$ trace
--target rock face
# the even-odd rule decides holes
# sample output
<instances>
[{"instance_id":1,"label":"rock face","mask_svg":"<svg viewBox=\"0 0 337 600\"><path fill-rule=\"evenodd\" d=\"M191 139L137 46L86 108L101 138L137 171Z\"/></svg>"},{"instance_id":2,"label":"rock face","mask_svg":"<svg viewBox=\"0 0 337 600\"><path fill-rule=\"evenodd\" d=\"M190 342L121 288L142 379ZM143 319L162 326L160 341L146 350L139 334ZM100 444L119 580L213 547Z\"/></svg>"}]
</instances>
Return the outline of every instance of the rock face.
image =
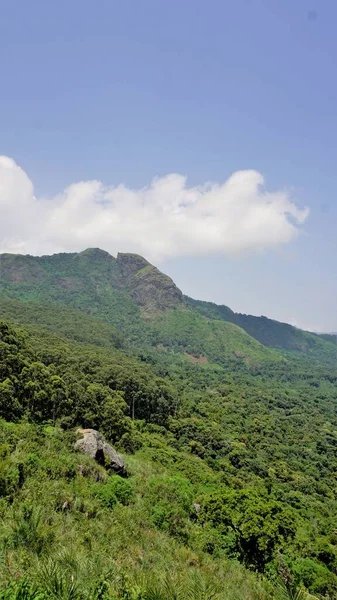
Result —
<instances>
[{"instance_id":1,"label":"rock face","mask_svg":"<svg viewBox=\"0 0 337 600\"><path fill-rule=\"evenodd\" d=\"M173 282L171 278L164 274L139 255L118 253L117 258L117 267L121 275L121 287L129 292L134 301L140 306L144 313L149 315L157 312L180 307L183 303L183 298L182 293Z\"/></svg>"},{"instance_id":2,"label":"rock face","mask_svg":"<svg viewBox=\"0 0 337 600\"><path fill-rule=\"evenodd\" d=\"M113 471L117 474L123 477L127 477L127 473L123 459L114 449L114 448L105 441L99 433L99 432L93 429L78 429L77 433L83 437L75 442L75 448L95 459L96 461L107 469Z\"/></svg>"}]
</instances>

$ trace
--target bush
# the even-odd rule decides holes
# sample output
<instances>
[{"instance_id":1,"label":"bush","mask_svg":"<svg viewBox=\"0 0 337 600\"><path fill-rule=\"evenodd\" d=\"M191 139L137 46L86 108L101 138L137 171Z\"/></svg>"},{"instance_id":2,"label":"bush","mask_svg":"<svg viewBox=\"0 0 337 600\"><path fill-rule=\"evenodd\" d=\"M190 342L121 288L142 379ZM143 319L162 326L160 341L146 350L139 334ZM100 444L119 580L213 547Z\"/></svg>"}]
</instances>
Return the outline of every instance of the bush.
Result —
<instances>
[{"instance_id":1,"label":"bush","mask_svg":"<svg viewBox=\"0 0 337 600\"><path fill-rule=\"evenodd\" d=\"M93 486L93 495L100 500L101 503L107 508L111 509L119 502L126 506L133 500L133 490L130 482L117 476L113 476L105 483L98 483Z\"/></svg>"},{"instance_id":2,"label":"bush","mask_svg":"<svg viewBox=\"0 0 337 600\"><path fill-rule=\"evenodd\" d=\"M293 569L296 579L306 587L311 593L333 598L337 597L337 577L325 566L310 558L306 558L299 560L293 565Z\"/></svg>"},{"instance_id":3,"label":"bush","mask_svg":"<svg viewBox=\"0 0 337 600\"><path fill-rule=\"evenodd\" d=\"M186 539L187 535L187 526L189 517L192 509L193 493L193 489L189 481L179 476L171 477L162 476L154 478L150 481L147 500L152 518L154 524L174 536Z\"/></svg>"}]
</instances>

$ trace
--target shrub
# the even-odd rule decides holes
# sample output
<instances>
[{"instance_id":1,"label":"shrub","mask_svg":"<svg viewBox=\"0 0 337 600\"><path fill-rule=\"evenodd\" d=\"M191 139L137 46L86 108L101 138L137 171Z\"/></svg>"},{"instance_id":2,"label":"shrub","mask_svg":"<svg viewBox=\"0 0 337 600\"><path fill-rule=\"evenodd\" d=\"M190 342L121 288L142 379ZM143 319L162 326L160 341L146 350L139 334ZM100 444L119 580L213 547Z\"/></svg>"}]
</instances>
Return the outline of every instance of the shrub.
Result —
<instances>
[{"instance_id":1,"label":"shrub","mask_svg":"<svg viewBox=\"0 0 337 600\"><path fill-rule=\"evenodd\" d=\"M113 476L105 483L98 483L93 486L93 495L98 498L105 507L111 509L119 502L124 505L128 505L132 501L133 495L133 490L130 482L117 476Z\"/></svg>"}]
</instances>

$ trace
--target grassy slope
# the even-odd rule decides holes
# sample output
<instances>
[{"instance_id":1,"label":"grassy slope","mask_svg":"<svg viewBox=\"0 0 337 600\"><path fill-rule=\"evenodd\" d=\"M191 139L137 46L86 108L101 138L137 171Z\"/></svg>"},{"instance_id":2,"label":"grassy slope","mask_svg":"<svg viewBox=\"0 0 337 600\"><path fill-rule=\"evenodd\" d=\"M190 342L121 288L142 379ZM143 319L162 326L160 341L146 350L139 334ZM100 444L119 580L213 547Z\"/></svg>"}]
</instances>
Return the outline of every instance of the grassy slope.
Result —
<instances>
[{"instance_id":1,"label":"grassy slope","mask_svg":"<svg viewBox=\"0 0 337 600\"><path fill-rule=\"evenodd\" d=\"M91 459L76 453L72 450L73 436L51 427L41 428L26 424L16 425L0 422L0 448L4 456L1 483L4 469L10 470L13 489L10 493L12 500L10 504L0 498L0 559L2 566L0 573L0 592L6 588L8 581L26 579L48 593L46 597L51 598L80 600L101 583L105 583L113 598L145 598L139 593L158 594L163 580L168 580L176 595L180 587L185 591L180 598L187 598L188 587L196 599L219 598L247 600L256 600L269 597L267 583L261 584L256 577L237 564L223 558L213 559L197 549L191 550L164 530L156 528L152 510L159 487L165 499L165 478L175 477L177 470L169 465L165 468L156 461L156 449L149 449L126 459L130 477L125 486L118 476L111 477ZM185 460L191 471L199 467L198 460L175 453L180 461ZM117 491L110 507L107 503L107 495L103 496L98 492L111 489L111 481ZM24 473L24 481L18 489L15 483L19 464ZM192 498L198 491L198 484L187 483ZM204 482L213 475L205 469ZM13 594L10 598L30 598ZM92 595L98 599L104 596Z\"/></svg>"}]
</instances>

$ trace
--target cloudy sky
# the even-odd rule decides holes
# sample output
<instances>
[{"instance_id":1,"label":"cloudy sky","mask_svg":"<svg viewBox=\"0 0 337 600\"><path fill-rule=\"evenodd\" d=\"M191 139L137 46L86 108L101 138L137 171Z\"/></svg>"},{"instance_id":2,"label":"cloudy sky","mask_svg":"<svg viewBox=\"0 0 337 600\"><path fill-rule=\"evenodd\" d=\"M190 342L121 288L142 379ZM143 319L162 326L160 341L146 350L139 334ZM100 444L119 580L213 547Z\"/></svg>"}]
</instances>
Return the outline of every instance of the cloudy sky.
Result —
<instances>
[{"instance_id":1,"label":"cloudy sky","mask_svg":"<svg viewBox=\"0 0 337 600\"><path fill-rule=\"evenodd\" d=\"M334 170L337 156L337 85L333 75L337 58L336 26L337 6L334 0L322 0L317 8L307 1L241 0L234 2L190 0L126 0L122 3L111 0L60 0L56 3L18 0L1 6L0 37L0 252L43 254L99 246L115 255L119 251L138 252L172 276L184 292L195 297L226 304L239 312L262 314L312 330L337 331L336 227L337 213Z\"/></svg>"}]
</instances>

